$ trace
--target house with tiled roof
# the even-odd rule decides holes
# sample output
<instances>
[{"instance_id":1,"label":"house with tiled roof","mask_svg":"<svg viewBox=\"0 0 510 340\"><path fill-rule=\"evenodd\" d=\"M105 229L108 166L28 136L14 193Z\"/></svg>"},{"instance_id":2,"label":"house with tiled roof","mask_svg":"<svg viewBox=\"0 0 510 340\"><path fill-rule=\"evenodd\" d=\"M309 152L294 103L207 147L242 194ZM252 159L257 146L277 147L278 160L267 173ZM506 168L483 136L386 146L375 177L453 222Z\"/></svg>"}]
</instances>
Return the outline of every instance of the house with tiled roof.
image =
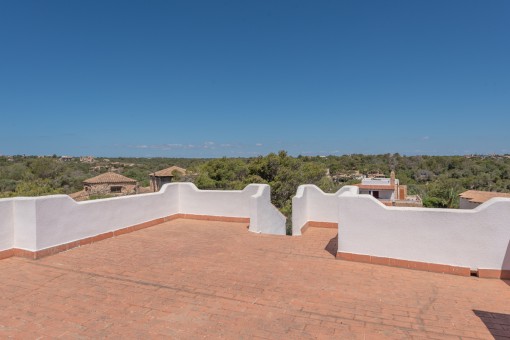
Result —
<instances>
[{"instance_id":1,"label":"house with tiled roof","mask_svg":"<svg viewBox=\"0 0 510 340\"><path fill-rule=\"evenodd\" d=\"M186 173L186 169L176 166L171 166L171 167L160 170L149 174L150 180L150 185L151 191L155 192L160 190L163 185L167 183L171 183L175 178L177 176L184 176Z\"/></svg>"},{"instance_id":2,"label":"house with tiled roof","mask_svg":"<svg viewBox=\"0 0 510 340\"><path fill-rule=\"evenodd\" d=\"M510 193L493 192L473 190L469 190L459 194L459 209L471 209L475 208L480 205L493 198L510 198Z\"/></svg>"},{"instance_id":3,"label":"house with tiled roof","mask_svg":"<svg viewBox=\"0 0 510 340\"><path fill-rule=\"evenodd\" d=\"M107 172L83 181L84 186L83 190L69 195L70 197L77 201L88 200L92 196L120 196L137 194L139 186L137 181L114 172Z\"/></svg>"}]
</instances>

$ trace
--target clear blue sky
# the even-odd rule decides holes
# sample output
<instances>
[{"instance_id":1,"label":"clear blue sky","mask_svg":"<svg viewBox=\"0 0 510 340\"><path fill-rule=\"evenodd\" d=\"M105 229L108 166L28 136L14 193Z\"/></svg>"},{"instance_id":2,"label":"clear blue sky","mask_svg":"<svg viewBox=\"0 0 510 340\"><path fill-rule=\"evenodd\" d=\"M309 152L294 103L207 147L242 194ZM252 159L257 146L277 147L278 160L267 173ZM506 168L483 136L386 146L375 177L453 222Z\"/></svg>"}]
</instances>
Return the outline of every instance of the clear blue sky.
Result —
<instances>
[{"instance_id":1,"label":"clear blue sky","mask_svg":"<svg viewBox=\"0 0 510 340\"><path fill-rule=\"evenodd\" d=\"M55 154L110 156L168 156L191 157L250 156L285 149L294 155L368 153L435 154L510 153L510 1L408 1L52 1L11 1L0 1L0 154Z\"/></svg>"}]
</instances>

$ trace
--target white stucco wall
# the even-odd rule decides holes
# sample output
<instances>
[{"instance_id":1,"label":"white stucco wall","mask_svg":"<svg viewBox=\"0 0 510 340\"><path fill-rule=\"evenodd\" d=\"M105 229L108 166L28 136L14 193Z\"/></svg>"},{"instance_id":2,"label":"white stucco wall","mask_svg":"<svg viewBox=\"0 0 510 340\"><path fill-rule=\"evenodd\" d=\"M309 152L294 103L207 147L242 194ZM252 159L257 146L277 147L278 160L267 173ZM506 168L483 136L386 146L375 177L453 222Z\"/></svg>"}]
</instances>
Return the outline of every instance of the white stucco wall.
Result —
<instances>
[{"instance_id":1,"label":"white stucco wall","mask_svg":"<svg viewBox=\"0 0 510 340\"><path fill-rule=\"evenodd\" d=\"M186 214L206 215L215 216L242 217L249 217L250 213L250 208L249 201L250 197L256 193L259 185L255 184L251 184L242 190L199 190L193 183L179 183L180 189L180 205L179 212Z\"/></svg>"},{"instance_id":2,"label":"white stucco wall","mask_svg":"<svg viewBox=\"0 0 510 340\"><path fill-rule=\"evenodd\" d=\"M292 199L292 235L295 236L301 235L301 230L308 220L308 210L307 189L307 185L300 185L297 190L296 195Z\"/></svg>"},{"instance_id":3,"label":"white stucco wall","mask_svg":"<svg viewBox=\"0 0 510 340\"><path fill-rule=\"evenodd\" d=\"M235 190L199 190L193 183L180 183L180 203L179 212L185 214L250 218L250 231L258 233L285 235L285 224L286 218L271 204L270 193L270 187L265 184L250 184L241 191Z\"/></svg>"},{"instance_id":4,"label":"white stucco wall","mask_svg":"<svg viewBox=\"0 0 510 340\"><path fill-rule=\"evenodd\" d=\"M36 198L27 198L22 197L18 198L13 198L13 247L28 250L37 250L36 231ZM22 247L18 247L18 245L22 245Z\"/></svg>"},{"instance_id":5,"label":"white stucco wall","mask_svg":"<svg viewBox=\"0 0 510 340\"><path fill-rule=\"evenodd\" d=\"M94 236L176 214L188 214L233 217L242 217L254 219L253 225L250 230L263 233L285 234L285 219L270 202L269 186L253 184L240 191L226 191L200 190L190 183L171 183L163 186L160 192L81 202L76 202L66 195L59 195L39 197L4 199L0 200L0 250L15 248L36 251Z\"/></svg>"},{"instance_id":6,"label":"white stucco wall","mask_svg":"<svg viewBox=\"0 0 510 340\"><path fill-rule=\"evenodd\" d=\"M338 219L339 223L338 252L344 252L415 261L467 267L474 269L510 269L510 199L493 199L473 210L386 207L374 198L367 195L350 195L338 196Z\"/></svg>"},{"instance_id":7,"label":"white stucco wall","mask_svg":"<svg viewBox=\"0 0 510 340\"><path fill-rule=\"evenodd\" d=\"M304 185L299 187L296 195L293 199L293 235L301 235L301 229L308 221L333 222L339 224L338 247L339 252L359 254L398 259L481 269L510 270L510 199L495 198L472 210L388 207L369 195L360 195L356 186L346 186L334 194L326 194L313 185Z\"/></svg>"},{"instance_id":8,"label":"white stucco wall","mask_svg":"<svg viewBox=\"0 0 510 340\"><path fill-rule=\"evenodd\" d=\"M0 199L0 251L11 249L13 246L14 237L13 230L13 199Z\"/></svg>"},{"instance_id":9,"label":"white stucco wall","mask_svg":"<svg viewBox=\"0 0 510 340\"><path fill-rule=\"evenodd\" d=\"M257 192L250 197L250 225L249 230L252 232L269 234L284 235L286 234L286 218L271 202L269 185L264 184L262 185L258 185Z\"/></svg>"},{"instance_id":10,"label":"white stucco wall","mask_svg":"<svg viewBox=\"0 0 510 340\"><path fill-rule=\"evenodd\" d=\"M331 194L325 193L318 187L314 185L302 185L298 187L296 195L292 200L292 235L296 236L301 234L301 230L308 221L316 221L338 223L338 204L337 197L344 192L352 191L357 192L358 188L354 186L344 186L335 193Z\"/></svg>"},{"instance_id":11,"label":"white stucco wall","mask_svg":"<svg viewBox=\"0 0 510 340\"><path fill-rule=\"evenodd\" d=\"M168 186L162 188L161 192L140 195L126 196L106 199L81 202L76 202L66 195L39 197L34 199L36 203L37 229L36 235L37 239L36 249L38 250L73 241L138 224L178 213L179 193L179 186ZM24 249L35 250L27 248L27 245L17 243L15 247Z\"/></svg>"}]
</instances>

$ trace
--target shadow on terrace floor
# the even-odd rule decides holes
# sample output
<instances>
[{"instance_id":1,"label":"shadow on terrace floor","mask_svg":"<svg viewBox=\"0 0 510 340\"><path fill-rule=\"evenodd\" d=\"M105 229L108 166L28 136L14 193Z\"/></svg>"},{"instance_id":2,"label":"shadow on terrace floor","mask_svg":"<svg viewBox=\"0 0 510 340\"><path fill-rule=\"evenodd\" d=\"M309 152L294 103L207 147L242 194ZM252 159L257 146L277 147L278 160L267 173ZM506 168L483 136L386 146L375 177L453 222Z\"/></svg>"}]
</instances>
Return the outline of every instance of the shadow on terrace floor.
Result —
<instances>
[{"instance_id":1,"label":"shadow on terrace floor","mask_svg":"<svg viewBox=\"0 0 510 340\"><path fill-rule=\"evenodd\" d=\"M324 249L334 256L335 258L338 250L338 234L331 239L330 240Z\"/></svg>"},{"instance_id":2,"label":"shadow on terrace floor","mask_svg":"<svg viewBox=\"0 0 510 340\"><path fill-rule=\"evenodd\" d=\"M501 339L510 339L510 315L508 314L495 313L491 312L477 310L473 310L474 314L478 316L488 329L492 336L497 340Z\"/></svg>"}]
</instances>

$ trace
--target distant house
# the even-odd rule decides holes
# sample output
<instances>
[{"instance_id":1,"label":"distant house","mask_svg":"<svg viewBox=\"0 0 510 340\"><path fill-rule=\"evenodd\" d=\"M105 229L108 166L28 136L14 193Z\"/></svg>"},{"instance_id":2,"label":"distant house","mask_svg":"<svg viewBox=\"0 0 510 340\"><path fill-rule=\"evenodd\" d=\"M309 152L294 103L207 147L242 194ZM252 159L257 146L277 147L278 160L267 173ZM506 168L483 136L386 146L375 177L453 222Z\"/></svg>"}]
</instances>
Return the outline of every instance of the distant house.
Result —
<instances>
[{"instance_id":1,"label":"distant house","mask_svg":"<svg viewBox=\"0 0 510 340\"><path fill-rule=\"evenodd\" d=\"M84 156L80 157L80 162L85 163L93 163L95 162L95 158L92 156Z\"/></svg>"},{"instance_id":2,"label":"distant house","mask_svg":"<svg viewBox=\"0 0 510 340\"><path fill-rule=\"evenodd\" d=\"M418 207L422 206L422 202L420 196L407 196L407 185L400 185L399 180L395 178L395 173L393 170L389 178L383 178L380 174L376 177L362 179L362 183L353 185L358 186L360 194L368 194L379 200L384 204L390 206L401 206Z\"/></svg>"},{"instance_id":3,"label":"distant house","mask_svg":"<svg viewBox=\"0 0 510 340\"><path fill-rule=\"evenodd\" d=\"M84 188L81 191L70 194L70 197L77 201L81 201L88 200L90 197L95 195L100 196L121 196L135 194L139 193L139 189L138 182L135 180L113 172L107 172L83 181Z\"/></svg>"},{"instance_id":4,"label":"distant house","mask_svg":"<svg viewBox=\"0 0 510 340\"><path fill-rule=\"evenodd\" d=\"M176 175L180 175L182 176L186 174L186 169L176 166L171 166L171 167L149 174L150 178L150 187L152 192L159 191L163 185L167 183L171 183Z\"/></svg>"},{"instance_id":5,"label":"distant house","mask_svg":"<svg viewBox=\"0 0 510 340\"><path fill-rule=\"evenodd\" d=\"M73 159L73 157L71 156L61 156L60 159L60 161L67 162L72 161Z\"/></svg>"},{"instance_id":6,"label":"distant house","mask_svg":"<svg viewBox=\"0 0 510 340\"><path fill-rule=\"evenodd\" d=\"M505 198L510 198L510 193L492 192L472 190L469 190L459 194L460 199L459 206L460 209L472 209L489 200L492 198L500 197Z\"/></svg>"},{"instance_id":7,"label":"distant house","mask_svg":"<svg viewBox=\"0 0 510 340\"><path fill-rule=\"evenodd\" d=\"M108 172L97 176L83 181L84 187L84 191L89 195L111 195L118 196L134 194L138 193L138 184L136 180L127 177L113 172Z\"/></svg>"}]
</instances>

